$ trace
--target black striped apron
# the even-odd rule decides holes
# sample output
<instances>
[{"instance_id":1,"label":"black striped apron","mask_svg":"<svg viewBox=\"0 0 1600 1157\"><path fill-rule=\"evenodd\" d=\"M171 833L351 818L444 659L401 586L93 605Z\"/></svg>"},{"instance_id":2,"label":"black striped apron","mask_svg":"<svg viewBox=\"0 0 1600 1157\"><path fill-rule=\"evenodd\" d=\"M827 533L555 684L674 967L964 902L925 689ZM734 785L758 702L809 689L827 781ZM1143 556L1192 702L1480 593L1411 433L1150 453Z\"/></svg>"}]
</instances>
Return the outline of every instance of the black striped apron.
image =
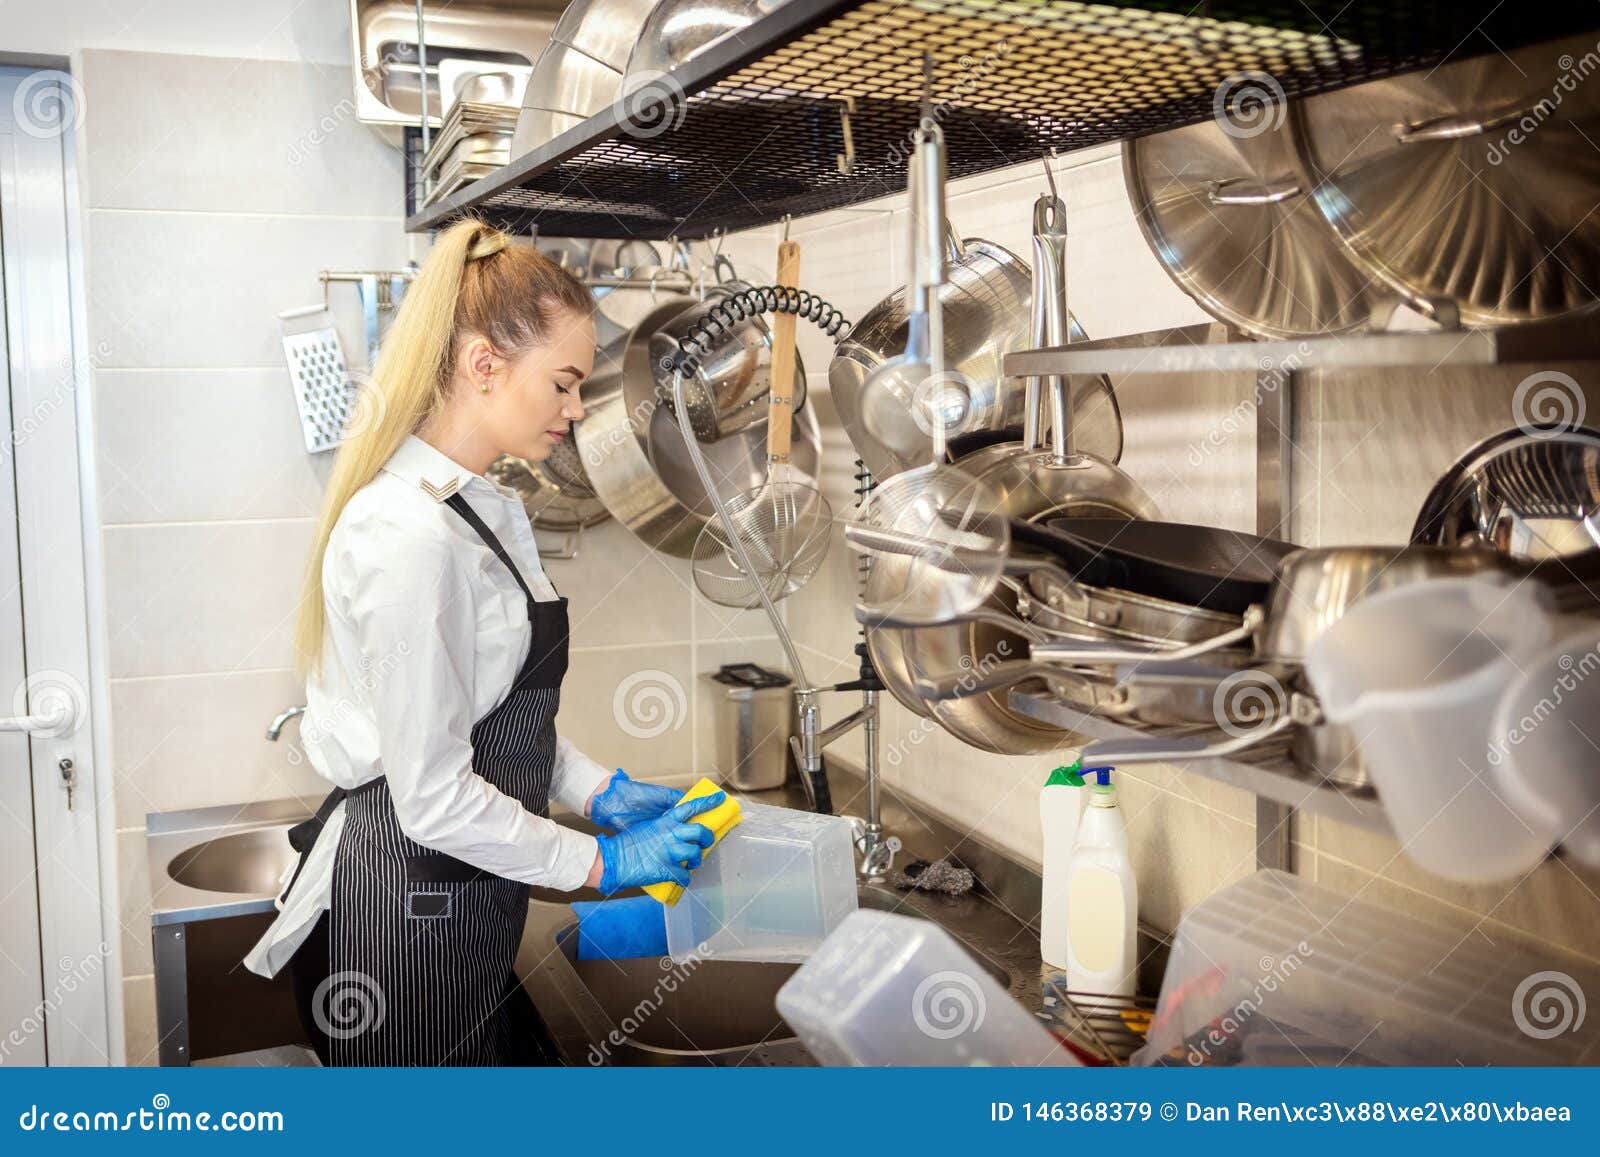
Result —
<instances>
[{"instance_id":1,"label":"black striped apron","mask_svg":"<svg viewBox=\"0 0 1600 1157\"><path fill-rule=\"evenodd\" d=\"M380 779L347 795L344 827L335 858L329 928L329 980L334 985L343 973L351 999L366 1002L367 1014L333 1026L328 1052L335 1065L490 1065L510 1063L515 1055L505 995L527 916L528 885L488 873L412 841L401 830L386 783ZM568 660L568 600L536 601L505 548L458 493L446 500L507 566L526 596L532 635L529 652L506 698L471 729L474 772L539 816L546 816L557 742L555 721Z\"/></svg>"}]
</instances>

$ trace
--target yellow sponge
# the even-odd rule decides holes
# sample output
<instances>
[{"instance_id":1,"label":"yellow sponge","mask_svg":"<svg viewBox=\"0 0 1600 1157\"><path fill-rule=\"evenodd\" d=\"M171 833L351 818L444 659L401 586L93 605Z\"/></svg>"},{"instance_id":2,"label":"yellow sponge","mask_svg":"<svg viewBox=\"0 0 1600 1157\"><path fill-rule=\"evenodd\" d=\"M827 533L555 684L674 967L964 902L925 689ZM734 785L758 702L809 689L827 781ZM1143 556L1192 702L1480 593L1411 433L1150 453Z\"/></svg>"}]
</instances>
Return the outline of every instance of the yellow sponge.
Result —
<instances>
[{"instance_id":1,"label":"yellow sponge","mask_svg":"<svg viewBox=\"0 0 1600 1157\"><path fill-rule=\"evenodd\" d=\"M710 829L713 835L713 846L742 819L742 813L738 801L730 795L721 804L692 818L689 822L700 824ZM684 886L668 881L645 886L642 890L668 907L674 906L684 893ZM680 798L680 803L714 794L724 789L707 778L702 778ZM710 855L711 848L707 848L704 854Z\"/></svg>"}]
</instances>

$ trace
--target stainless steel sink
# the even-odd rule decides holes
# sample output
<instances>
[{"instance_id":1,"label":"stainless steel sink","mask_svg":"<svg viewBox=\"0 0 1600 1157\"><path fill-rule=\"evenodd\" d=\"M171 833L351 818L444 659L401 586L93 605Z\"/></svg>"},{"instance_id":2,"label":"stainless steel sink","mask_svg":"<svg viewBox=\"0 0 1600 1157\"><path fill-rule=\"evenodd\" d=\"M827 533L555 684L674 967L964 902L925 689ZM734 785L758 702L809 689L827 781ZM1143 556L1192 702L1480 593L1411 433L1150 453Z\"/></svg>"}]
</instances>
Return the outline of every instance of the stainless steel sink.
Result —
<instances>
[{"instance_id":1,"label":"stainless steel sink","mask_svg":"<svg viewBox=\"0 0 1600 1157\"><path fill-rule=\"evenodd\" d=\"M815 1063L775 1008L776 993L800 965L792 963L760 963L707 960L676 964L666 959L575 960L573 942L575 925L569 914L564 926L554 928L554 951L571 971L571 981L612 1026L585 1051L587 1062L641 1065L803 1065ZM858 892L861 907L897 911L926 918L903 894L868 884ZM1004 987L1012 987L1012 972L968 940L965 945L977 961Z\"/></svg>"},{"instance_id":2,"label":"stainless steel sink","mask_svg":"<svg viewBox=\"0 0 1600 1157\"><path fill-rule=\"evenodd\" d=\"M180 853L167 863L167 874L172 880L189 888L220 893L275 893L280 879L296 855L288 842L286 828L272 827L242 832L208 840Z\"/></svg>"}]
</instances>

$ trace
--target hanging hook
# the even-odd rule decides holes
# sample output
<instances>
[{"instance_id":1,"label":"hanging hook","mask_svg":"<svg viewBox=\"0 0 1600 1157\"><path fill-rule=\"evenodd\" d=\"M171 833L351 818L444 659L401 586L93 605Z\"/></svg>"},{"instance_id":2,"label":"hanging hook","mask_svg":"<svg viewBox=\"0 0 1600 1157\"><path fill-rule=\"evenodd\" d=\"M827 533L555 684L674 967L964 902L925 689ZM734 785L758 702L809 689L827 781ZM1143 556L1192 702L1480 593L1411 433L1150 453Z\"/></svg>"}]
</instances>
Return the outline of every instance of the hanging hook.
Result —
<instances>
[{"instance_id":1,"label":"hanging hook","mask_svg":"<svg viewBox=\"0 0 1600 1157\"><path fill-rule=\"evenodd\" d=\"M1052 199L1060 199L1050 162L1056 151L1052 149L1041 156L1042 161Z\"/></svg>"},{"instance_id":2,"label":"hanging hook","mask_svg":"<svg viewBox=\"0 0 1600 1157\"><path fill-rule=\"evenodd\" d=\"M855 100L853 96L846 95L841 98L843 103L840 112L842 140L844 151L836 156L837 169L840 174L846 176L853 175L856 164L856 158L851 117L855 109Z\"/></svg>"},{"instance_id":3,"label":"hanging hook","mask_svg":"<svg viewBox=\"0 0 1600 1157\"><path fill-rule=\"evenodd\" d=\"M785 243L789 241L790 237L790 228L792 217L790 213L785 213L782 219L783 230L781 238L781 243Z\"/></svg>"},{"instance_id":4,"label":"hanging hook","mask_svg":"<svg viewBox=\"0 0 1600 1157\"><path fill-rule=\"evenodd\" d=\"M923 82L921 104L921 120L925 122L933 120L933 82L934 62L932 52L924 51L922 55L922 66Z\"/></svg>"}]
</instances>

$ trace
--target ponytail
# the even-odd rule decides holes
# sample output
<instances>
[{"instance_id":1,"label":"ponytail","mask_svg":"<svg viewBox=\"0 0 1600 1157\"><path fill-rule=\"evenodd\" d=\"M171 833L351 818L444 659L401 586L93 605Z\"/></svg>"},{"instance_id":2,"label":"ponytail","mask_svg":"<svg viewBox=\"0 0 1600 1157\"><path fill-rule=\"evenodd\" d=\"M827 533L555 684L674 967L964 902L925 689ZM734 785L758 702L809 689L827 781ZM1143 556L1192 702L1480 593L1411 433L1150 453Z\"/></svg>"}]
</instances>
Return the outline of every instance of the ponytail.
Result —
<instances>
[{"instance_id":1,"label":"ponytail","mask_svg":"<svg viewBox=\"0 0 1600 1157\"><path fill-rule=\"evenodd\" d=\"M322 570L331 534L349 500L375 477L402 443L448 402L456 357L464 339L481 334L502 356L511 357L543 342L560 311L588 314L592 300L583 284L529 245L512 244L506 233L469 218L443 230L404 296L401 307L386 336L370 384L362 388L344 443L340 446L322 504L304 578L294 643L297 665L302 675L314 675L320 665L325 628Z\"/></svg>"}]
</instances>

